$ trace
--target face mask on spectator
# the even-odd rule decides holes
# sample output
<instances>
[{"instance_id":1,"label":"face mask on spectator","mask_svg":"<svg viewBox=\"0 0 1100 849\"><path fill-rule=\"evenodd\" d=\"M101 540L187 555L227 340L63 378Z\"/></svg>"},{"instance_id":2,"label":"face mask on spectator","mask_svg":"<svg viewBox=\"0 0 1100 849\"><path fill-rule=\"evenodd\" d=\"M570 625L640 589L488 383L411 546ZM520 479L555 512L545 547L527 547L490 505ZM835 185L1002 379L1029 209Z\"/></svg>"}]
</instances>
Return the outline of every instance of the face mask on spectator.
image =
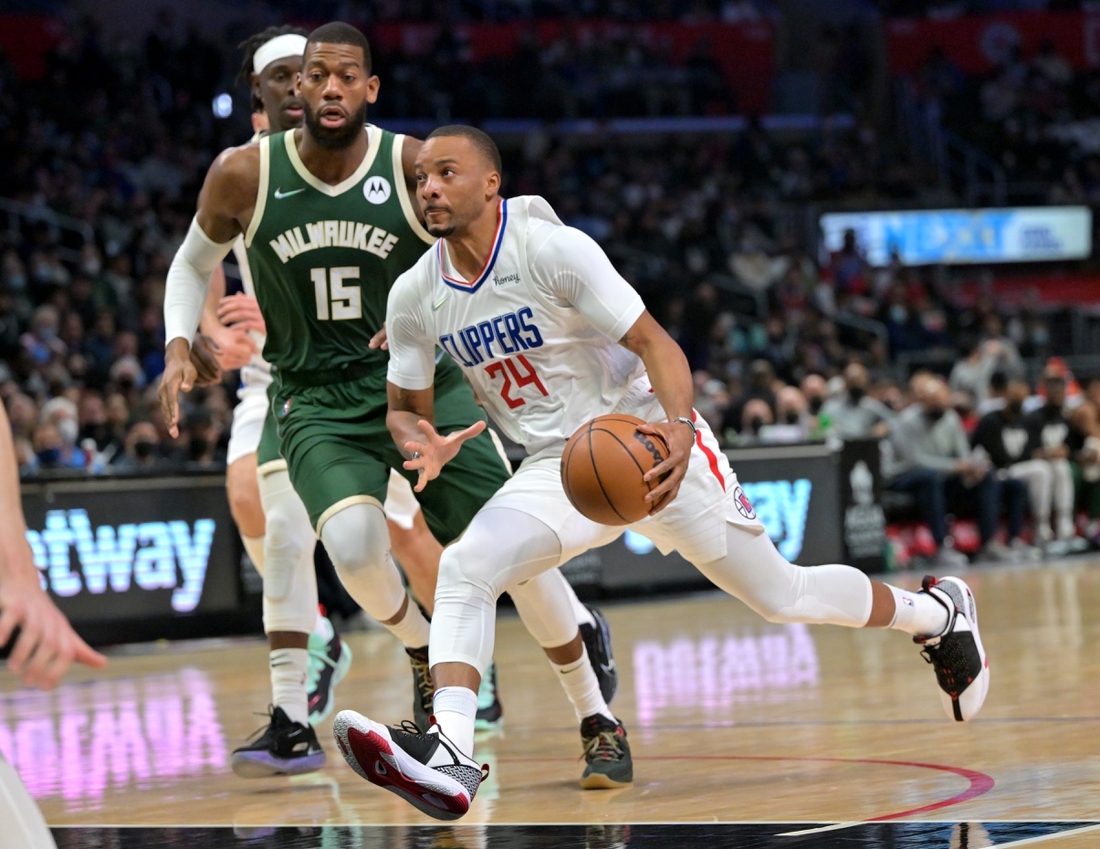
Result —
<instances>
[{"instance_id":1,"label":"face mask on spectator","mask_svg":"<svg viewBox=\"0 0 1100 849\"><path fill-rule=\"evenodd\" d=\"M889 314L892 321L897 324L901 324L906 322L908 315L907 309L902 305L895 305L890 308Z\"/></svg>"},{"instance_id":2,"label":"face mask on spectator","mask_svg":"<svg viewBox=\"0 0 1100 849\"><path fill-rule=\"evenodd\" d=\"M140 441L134 444L134 452L139 459L146 459L152 456L155 449L155 445L153 442L145 441Z\"/></svg>"},{"instance_id":3,"label":"face mask on spectator","mask_svg":"<svg viewBox=\"0 0 1100 849\"><path fill-rule=\"evenodd\" d=\"M749 425L750 429L754 435L759 434L759 432L764 425L764 419L760 416L755 416L751 418Z\"/></svg>"},{"instance_id":4,"label":"face mask on spectator","mask_svg":"<svg viewBox=\"0 0 1100 849\"><path fill-rule=\"evenodd\" d=\"M794 410L790 410L785 413L785 422L788 424L795 425L799 423L800 419L800 414Z\"/></svg>"},{"instance_id":5,"label":"face mask on spectator","mask_svg":"<svg viewBox=\"0 0 1100 849\"><path fill-rule=\"evenodd\" d=\"M1007 409L1009 409L1013 414L1018 415L1022 412L1023 405L1023 401L1015 399L1007 403Z\"/></svg>"},{"instance_id":6,"label":"face mask on spectator","mask_svg":"<svg viewBox=\"0 0 1100 849\"><path fill-rule=\"evenodd\" d=\"M925 410L924 415L931 422L937 422L944 416L945 410L941 408L931 408Z\"/></svg>"},{"instance_id":7,"label":"face mask on spectator","mask_svg":"<svg viewBox=\"0 0 1100 849\"><path fill-rule=\"evenodd\" d=\"M12 290L18 291L25 289L27 280L25 274L20 273L18 274L11 275L5 279L7 284Z\"/></svg>"},{"instance_id":8,"label":"face mask on spectator","mask_svg":"<svg viewBox=\"0 0 1100 849\"><path fill-rule=\"evenodd\" d=\"M857 404L862 400L866 393L864 388L857 386L853 386L848 389L849 398L853 404Z\"/></svg>"},{"instance_id":9,"label":"face mask on spectator","mask_svg":"<svg viewBox=\"0 0 1100 849\"><path fill-rule=\"evenodd\" d=\"M64 418L57 422L56 426L63 441L67 444L74 445L77 438L79 429L76 421L70 418Z\"/></svg>"},{"instance_id":10,"label":"face mask on spectator","mask_svg":"<svg viewBox=\"0 0 1100 849\"><path fill-rule=\"evenodd\" d=\"M824 403L824 399L818 397L814 397L809 400L808 405L810 413L816 416L820 411Z\"/></svg>"},{"instance_id":11,"label":"face mask on spectator","mask_svg":"<svg viewBox=\"0 0 1100 849\"><path fill-rule=\"evenodd\" d=\"M85 260L81 265L82 272L88 276L93 278L99 274L102 268L100 260L96 257L93 256Z\"/></svg>"},{"instance_id":12,"label":"face mask on spectator","mask_svg":"<svg viewBox=\"0 0 1100 849\"><path fill-rule=\"evenodd\" d=\"M48 448L38 452L37 456L41 464L46 467L56 466L61 461L61 452L59 448Z\"/></svg>"}]
</instances>

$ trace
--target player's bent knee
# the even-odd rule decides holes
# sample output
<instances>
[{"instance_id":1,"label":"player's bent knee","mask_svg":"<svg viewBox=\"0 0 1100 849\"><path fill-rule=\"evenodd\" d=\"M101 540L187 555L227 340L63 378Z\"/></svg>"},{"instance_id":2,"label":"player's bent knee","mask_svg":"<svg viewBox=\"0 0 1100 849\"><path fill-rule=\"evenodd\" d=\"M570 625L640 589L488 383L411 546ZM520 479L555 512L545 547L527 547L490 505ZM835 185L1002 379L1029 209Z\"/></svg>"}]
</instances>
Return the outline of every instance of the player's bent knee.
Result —
<instances>
[{"instance_id":1,"label":"player's bent knee","mask_svg":"<svg viewBox=\"0 0 1100 849\"><path fill-rule=\"evenodd\" d=\"M441 596L446 597L454 593L470 595L495 603L505 589L494 580L508 564L502 563L488 551L476 552L459 542L445 549L440 559L439 572L436 592L438 600Z\"/></svg>"},{"instance_id":2,"label":"player's bent knee","mask_svg":"<svg viewBox=\"0 0 1100 849\"><path fill-rule=\"evenodd\" d=\"M380 507L373 503L356 503L329 518L321 529L321 538L329 555L337 569L354 574L381 568L392 568L389 556L390 542L384 513Z\"/></svg>"}]
</instances>

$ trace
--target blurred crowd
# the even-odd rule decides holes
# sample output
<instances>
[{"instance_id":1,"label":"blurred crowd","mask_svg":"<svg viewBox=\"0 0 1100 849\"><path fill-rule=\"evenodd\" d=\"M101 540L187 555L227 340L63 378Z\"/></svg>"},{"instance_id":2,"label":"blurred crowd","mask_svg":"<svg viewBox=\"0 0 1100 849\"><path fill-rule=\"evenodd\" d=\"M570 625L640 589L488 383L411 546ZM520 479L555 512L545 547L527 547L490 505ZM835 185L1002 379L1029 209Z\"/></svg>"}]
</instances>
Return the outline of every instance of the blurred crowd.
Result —
<instances>
[{"instance_id":1,"label":"blurred crowd","mask_svg":"<svg viewBox=\"0 0 1100 849\"><path fill-rule=\"evenodd\" d=\"M1028 383L1017 352L1006 340L990 338L979 343L969 357L959 361L948 377L919 369L904 383L873 375L861 362L852 362L831 378L813 371L793 383L778 377L770 360L753 360L739 392L733 394L703 371L695 372L699 411L728 444L747 445L795 443L811 439L839 440L878 439L882 454L882 473L892 520L920 520L931 534L927 553L940 567L956 567L969 561L951 536L950 517L967 516L976 522L977 538L973 553L979 562L1028 561L1100 547L1100 377L1079 382L1060 359L1051 357L1035 385Z\"/></svg>"},{"instance_id":2,"label":"blurred crowd","mask_svg":"<svg viewBox=\"0 0 1100 849\"><path fill-rule=\"evenodd\" d=\"M917 101L931 121L950 130L984 152L1003 169L1009 183L1011 200L1022 202L1070 204L1100 202L1100 154L1096 118L1100 103L1100 71L1076 72L1052 41L1047 40L1031 55L1024 55L1017 45L1006 50L1004 59L987 75L965 75L942 50L934 49L912 81Z\"/></svg>"}]
</instances>

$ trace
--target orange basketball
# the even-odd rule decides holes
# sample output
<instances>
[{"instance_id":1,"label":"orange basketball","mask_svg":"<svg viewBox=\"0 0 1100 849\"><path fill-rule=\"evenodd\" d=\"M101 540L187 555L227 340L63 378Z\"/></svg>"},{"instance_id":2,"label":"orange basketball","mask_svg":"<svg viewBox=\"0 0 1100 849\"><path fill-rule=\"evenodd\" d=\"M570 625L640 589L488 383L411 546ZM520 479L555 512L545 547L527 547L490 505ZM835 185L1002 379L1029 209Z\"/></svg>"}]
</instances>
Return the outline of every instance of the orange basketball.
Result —
<instances>
[{"instance_id":1,"label":"orange basketball","mask_svg":"<svg viewBox=\"0 0 1100 849\"><path fill-rule=\"evenodd\" d=\"M646 422L638 418L624 415L604 415L596 418L579 428L566 445L561 462L561 473L564 489L574 507L592 521L607 525L627 525L645 518L653 505L643 499L658 484L657 480L646 482L642 476L665 460L669 453L667 445L661 437L639 432L636 428Z\"/></svg>"}]
</instances>

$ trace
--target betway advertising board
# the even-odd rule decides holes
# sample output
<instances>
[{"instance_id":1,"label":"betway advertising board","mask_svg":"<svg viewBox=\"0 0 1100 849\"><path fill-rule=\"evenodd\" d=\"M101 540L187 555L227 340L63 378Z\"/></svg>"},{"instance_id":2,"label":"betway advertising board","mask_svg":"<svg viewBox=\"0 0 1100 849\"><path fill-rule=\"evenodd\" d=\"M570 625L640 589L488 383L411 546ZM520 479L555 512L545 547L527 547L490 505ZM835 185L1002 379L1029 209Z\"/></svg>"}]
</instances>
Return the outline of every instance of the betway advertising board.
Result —
<instances>
[{"instance_id":1,"label":"betway advertising board","mask_svg":"<svg viewBox=\"0 0 1100 849\"><path fill-rule=\"evenodd\" d=\"M81 633L93 633L98 641L111 641L118 628L119 640L135 638L133 625L143 622L146 637L180 634L170 623L184 619L211 619L241 612L240 544L228 509L222 474L166 478L93 479L39 482L22 485L23 504L28 526L27 537L43 585Z\"/></svg>"},{"instance_id":2,"label":"betway advertising board","mask_svg":"<svg viewBox=\"0 0 1100 849\"><path fill-rule=\"evenodd\" d=\"M990 209L961 209L912 211L827 213L820 218L824 249L829 252L840 251L847 231L852 230L867 261L874 266L888 266L895 251L904 265L1032 262L1088 258L1092 249L1092 215L1089 207L1079 206Z\"/></svg>"},{"instance_id":3,"label":"betway advertising board","mask_svg":"<svg viewBox=\"0 0 1100 849\"><path fill-rule=\"evenodd\" d=\"M822 445L793 445L731 450L726 452L750 508L755 511L780 553L788 560L803 565L844 562L844 503L841 490L842 455ZM692 565L675 553L664 557L646 537L629 530L615 542L575 558L562 568L573 585L595 587L607 592L711 585Z\"/></svg>"}]
</instances>

